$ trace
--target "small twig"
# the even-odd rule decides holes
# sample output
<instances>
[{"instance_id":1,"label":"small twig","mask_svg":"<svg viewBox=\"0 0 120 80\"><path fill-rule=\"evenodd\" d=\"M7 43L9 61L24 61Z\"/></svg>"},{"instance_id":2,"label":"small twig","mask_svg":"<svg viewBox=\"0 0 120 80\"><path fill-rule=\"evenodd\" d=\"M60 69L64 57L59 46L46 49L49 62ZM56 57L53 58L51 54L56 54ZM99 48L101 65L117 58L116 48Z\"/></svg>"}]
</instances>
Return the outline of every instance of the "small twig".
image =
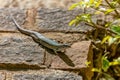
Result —
<instances>
[{"instance_id":1,"label":"small twig","mask_svg":"<svg viewBox=\"0 0 120 80\"><path fill-rule=\"evenodd\" d=\"M92 25L88 23L85 23L85 24L93 27L94 29L96 25L96 28L105 30L110 32L114 34L117 34L109 29L110 28L105 28L101 26L96 24Z\"/></svg>"},{"instance_id":2,"label":"small twig","mask_svg":"<svg viewBox=\"0 0 120 80\"><path fill-rule=\"evenodd\" d=\"M108 5L112 8L114 8L113 5L112 7L108 0L105 0ZM119 16L119 13L116 9L114 10L117 15Z\"/></svg>"}]
</instances>

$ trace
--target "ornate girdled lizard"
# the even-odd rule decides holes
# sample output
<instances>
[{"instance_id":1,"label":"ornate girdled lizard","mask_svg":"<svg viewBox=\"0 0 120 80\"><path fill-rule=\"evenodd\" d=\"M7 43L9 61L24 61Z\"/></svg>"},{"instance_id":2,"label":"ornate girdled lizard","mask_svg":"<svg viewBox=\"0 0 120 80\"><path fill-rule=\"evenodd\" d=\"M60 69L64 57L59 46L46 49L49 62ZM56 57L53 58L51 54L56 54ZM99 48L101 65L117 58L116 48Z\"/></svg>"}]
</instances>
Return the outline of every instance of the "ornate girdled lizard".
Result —
<instances>
[{"instance_id":1,"label":"ornate girdled lizard","mask_svg":"<svg viewBox=\"0 0 120 80\"><path fill-rule=\"evenodd\" d=\"M59 51L61 51L65 50L65 49L70 47L70 45L66 44L61 44L55 41L48 38L37 32L25 29L20 26L13 17L11 14L11 17L18 30L22 33L32 37L34 41L38 43L44 47L52 50L56 53Z\"/></svg>"}]
</instances>

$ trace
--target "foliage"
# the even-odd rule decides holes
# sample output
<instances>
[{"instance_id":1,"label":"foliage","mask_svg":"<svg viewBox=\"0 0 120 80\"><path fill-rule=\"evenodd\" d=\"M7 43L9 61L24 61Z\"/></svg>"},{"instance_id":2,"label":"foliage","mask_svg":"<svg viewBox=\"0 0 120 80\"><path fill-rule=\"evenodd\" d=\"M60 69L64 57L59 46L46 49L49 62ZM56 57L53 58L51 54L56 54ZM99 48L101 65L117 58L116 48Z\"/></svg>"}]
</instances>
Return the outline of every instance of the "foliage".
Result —
<instances>
[{"instance_id":1,"label":"foliage","mask_svg":"<svg viewBox=\"0 0 120 80\"><path fill-rule=\"evenodd\" d=\"M94 68L91 70L98 73L95 77L94 75L94 79L96 79L96 80L104 78L106 80L114 80L120 77L120 53L119 55L120 48L119 50L120 44L120 14L119 10L120 4L120 0L81 0L81 1L72 5L69 9L70 10L72 10L76 8L80 8L84 10L84 11L90 8L94 9L96 11L93 13L85 13L77 15L75 19L74 19L69 22L69 26L75 25L76 26L83 22L90 26L90 27L94 28L94 31L91 32L91 35L89 35L88 34L89 39L92 39L93 43L94 47L95 45L96 52L94 52L95 56L94 54L95 58L97 55L97 59L94 59ZM104 14L104 20L102 20L105 23L99 24L99 23L101 20L97 19L97 20L95 23L92 19L92 16L102 14L100 13ZM113 20L106 21L105 19L107 15L111 15L113 18ZM96 43L99 41L101 43ZM89 37L89 36L93 35L91 36L93 37ZM112 68L113 70L110 69ZM102 56L99 56L100 55Z\"/></svg>"}]
</instances>

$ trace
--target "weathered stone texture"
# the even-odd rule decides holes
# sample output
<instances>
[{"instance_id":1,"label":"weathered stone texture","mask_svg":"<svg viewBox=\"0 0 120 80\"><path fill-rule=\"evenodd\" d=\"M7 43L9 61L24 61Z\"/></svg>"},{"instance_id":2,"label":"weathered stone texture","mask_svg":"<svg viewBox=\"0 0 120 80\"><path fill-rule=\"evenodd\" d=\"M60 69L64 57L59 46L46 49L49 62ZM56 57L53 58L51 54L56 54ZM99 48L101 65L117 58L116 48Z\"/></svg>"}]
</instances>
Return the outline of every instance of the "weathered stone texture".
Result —
<instances>
[{"instance_id":1,"label":"weathered stone texture","mask_svg":"<svg viewBox=\"0 0 120 80\"><path fill-rule=\"evenodd\" d=\"M90 29L90 28L82 23L77 27L73 26L72 27L68 26L69 21L75 17L75 15L79 14L80 13L78 12L83 13L82 11L71 11L56 9L43 9L35 11L34 9L27 11L27 10L7 9L0 9L0 21L1 19L0 26L0 68L3 69L18 69L22 70L23 69L39 69L48 67L50 69L67 69L68 71L72 69L73 71L76 70L81 71L79 70L84 69L88 70L84 72L80 72L85 75L90 80L93 75L90 71L92 66L92 63L89 70L85 64L85 62L90 61L92 62L92 56L91 41L82 41L85 40L85 34L75 33L74 32L86 31ZM15 18L18 23L23 27L30 30L34 30L40 32L44 31L43 35L47 37L55 40L61 43L65 43L72 44L70 48L66 49L66 52L61 54L61 53L56 54L58 55L48 53L36 43L32 40L32 38L20 33L15 26L12 21L9 15L12 14ZM13 78L13 80L21 80L30 79L37 80L41 79L46 80L46 79L50 80L57 80L58 78L62 79L63 78L71 80L81 80L81 77L65 74L61 72L58 76L57 72L53 74L57 76L54 77L51 73L48 77L46 73L45 76L40 74L33 74L35 73L30 74L24 73L26 74L15 74ZM83 73L88 73L87 72L91 74L92 75L85 74ZM68 31L72 31L70 33L66 32ZM60 31L59 33L56 31Z\"/></svg>"},{"instance_id":2,"label":"weathered stone texture","mask_svg":"<svg viewBox=\"0 0 120 80\"><path fill-rule=\"evenodd\" d=\"M7 65L8 64L23 64L34 65L39 64L37 65L43 64L44 54L44 49L40 48L40 46L34 42L31 38L20 34L15 33L9 34L11 33L0 33L1 37L0 35L0 64L2 64L2 63L6 64L8 68L11 66Z\"/></svg>"},{"instance_id":3,"label":"weathered stone texture","mask_svg":"<svg viewBox=\"0 0 120 80\"><path fill-rule=\"evenodd\" d=\"M58 30L63 30L70 31L68 30L73 31L85 31L90 29L89 26L88 26L83 23L79 24L77 27L73 26L70 26L68 25L70 21L76 17L76 15L84 13L83 12L83 10L82 9L78 10L68 11L70 10L66 10L62 9L64 10L60 9L40 9L38 12L38 17L37 15L38 21L37 19L38 26L42 29L43 27L43 29Z\"/></svg>"},{"instance_id":4,"label":"weathered stone texture","mask_svg":"<svg viewBox=\"0 0 120 80\"><path fill-rule=\"evenodd\" d=\"M12 26L14 25L10 17L10 15L13 15L17 20L20 25L23 24L24 20L25 21L24 17L25 19L25 14L26 10L20 10L19 8L19 10L16 8L12 9L14 8L8 9L10 8L2 8L4 9L0 9L0 21L1 19L0 24L0 30L3 31L1 30L5 31L9 31L7 30L12 31L14 31L16 28Z\"/></svg>"},{"instance_id":5,"label":"weathered stone texture","mask_svg":"<svg viewBox=\"0 0 120 80\"><path fill-rule=\"evenodd\" d=\"M78 69L86 67L85 61L86 63L88 59L88 54L92 54L93 53L89 53L89 50L91 45L91 41L80 41L82 42L77 42L72 45L71 48L66 49L65 55L64 53L59 54L59 52L57 56L54 56L50 59L52 59L51 66L51 68L58 68L63 69L61 68L66 69ZM89 60L91 60L90 58Z\"/></svg>"},{"instance_id":6,"label":"weathered stone texture","mask_svg":"<svg viewBox=\"0 0 120 80\"><path fill-rule=\"evenodd\" d=\"M93 72L91 70L93 66L92 59L93 59L93 55L92 57L93 53L91 43L91 41L80 41L82 42L77 42L72 45L71 48L68 48L65 53L65 54L62 53L61 55L61 53L56 56L48 54L46 62L47 66L48 64L52 66L49 68L58 69L65 69L70 70L68 69L76 70L80 70L80 73L83 74L84 74L85 79L89 79L88 80L92 78L93 74ZM91 61L91 63L88 68L86 64L87 61Z\"/></svg>"},{"instance_id":7,"label":"weathered stone texture","mask_svg":"<svg viewBox=\"0 0 120 80\"><path fill-rule=\"evenodd\" d=\"M45 72L41 71L38 73L32 73L34 72L30 73L17 73L16 75L16 72L13 76L13 80L83 80L82 77L75 74L64 71L54 70L49 70L51 71L47 70L45 70L43 71Z\"/></svg>"},{"instance_id":8,"label":"weathered stone texture","mask_svg":"<svg viewBox=\"0 0 120 80\"><path fill-rule=\"evenodd\" d=\"M43 31L45 30L54 31L58 30L57 31L63 30L64 31L77 31L77 32L90 30L93 28L91 28L87 25L86 25L83 23L82 23L76 27L74 26L68 26L68 24L71 20L75 18L75 16L81 13L83 13L83 12L82 8L81 10L76 10L70 11L63 9L64 10L60 9L41 9L36 11L31 9L31 12L30 10L26 11L28 10L17 10L17 8L11 8L10 10L6 8L7 9L0 9L0 18L1 20L0 25L1 23L0 28L0 30L4 30L4 31L8 30L11 31L15 31L16 28L12 26L14 26L14 25L10 17L10 15L13 15L18 23L23 26L27 27L29 29L39 31L43 30ZM35 18L35 20L35 21L33 25L31 24L32 20L34 20L29 18L33 15L35 16L31 18ZM37 11L37 15L35 15L36 13ZM31 20L31 22L29 21Z\"/></svg>"}]
</instances>

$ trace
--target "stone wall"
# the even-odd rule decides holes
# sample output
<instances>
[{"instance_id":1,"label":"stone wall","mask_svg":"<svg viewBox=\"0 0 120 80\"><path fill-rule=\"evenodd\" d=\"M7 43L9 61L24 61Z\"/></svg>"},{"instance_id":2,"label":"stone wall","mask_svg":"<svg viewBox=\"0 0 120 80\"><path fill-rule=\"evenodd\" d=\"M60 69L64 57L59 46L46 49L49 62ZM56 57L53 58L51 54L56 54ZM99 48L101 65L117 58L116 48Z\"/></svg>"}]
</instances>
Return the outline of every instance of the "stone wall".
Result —
<instances>
[{"instance_id":1,"label":"stone wall","mask_svg":"<svg viewBox=\"0 0 120 80\"><path fill-rule=\"evenodd\" d=\"M1 18L0 27L0 70L0 76L1 80L52 80L86 80L90 80L93 75L91 71L92 66L92 52L91 41L86 41L85 38L85 32L90 29L89 26L88 26L83 23L82 23L76 27L74 26L68 26L69 21L75 17L78 14L83 12L82 10L70 11L63 9L32 9L26 10L15 8L2 8L4 9L0 9L0 20ZM20 26L24 28L29 30L33 30L38 32L45 36L46 37L55 40L60 43L66 43L71 44L70 48L66 49L65 53L51 54L53 53L48 52L39 45L38 43L34 42L32 38L19 32L16 28L14 24L11 19L10 14L13 15L16 20ZM85 63L88 61L91 61L91 63L90 67L87 67Z\"/></svg>"}]
</instances>

